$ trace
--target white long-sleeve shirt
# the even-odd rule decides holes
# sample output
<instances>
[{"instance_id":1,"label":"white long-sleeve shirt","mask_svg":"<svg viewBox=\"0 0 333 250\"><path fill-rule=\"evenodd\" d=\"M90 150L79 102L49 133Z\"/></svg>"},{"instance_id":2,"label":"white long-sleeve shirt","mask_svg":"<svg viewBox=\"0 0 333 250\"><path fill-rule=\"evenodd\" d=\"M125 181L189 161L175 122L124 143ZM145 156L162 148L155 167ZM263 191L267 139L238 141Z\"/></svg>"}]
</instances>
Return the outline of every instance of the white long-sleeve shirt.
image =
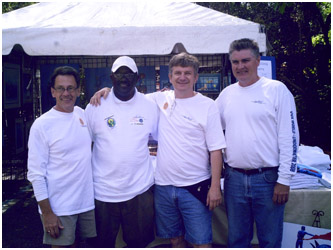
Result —
<instances>
[{"instance_id":1,"label":"white long-sleeve shirt","mask_svg":"<svg viewBox=\"0 0 333 250\"><path fill-rule=\"evenodd\" d=\"M241 87L238 82L229 86L222 91L216 101L220 111L222 124L225 134L227 145L225 157L225 161L231 166L237 168L255 168L279 166L279 176L277 182L289 186L291 177L296 173L297 150L299 143L299 135L296 114L296 109L293 96L284 84L278 81L262 77L255 83L246 87Z\"/></svg>"},{"instance_id":2,"label":"white long-sleeve shirt","mask_svg":"<svg viewBox=\"0 0 333 250\"><path fill-rule=\"evenodd\" d=\"M78 107L74 107L74 111L70 113L60 112L53 108L44 114L35 121L31 127L28 145L29 149L28 156L28 180L32 183L36 200L40 201L48 198L53 212L58 216L77 214L94 209L94 198L91 159L91 140L85 119L83 110Z\"/></svg>"}]
</instances>

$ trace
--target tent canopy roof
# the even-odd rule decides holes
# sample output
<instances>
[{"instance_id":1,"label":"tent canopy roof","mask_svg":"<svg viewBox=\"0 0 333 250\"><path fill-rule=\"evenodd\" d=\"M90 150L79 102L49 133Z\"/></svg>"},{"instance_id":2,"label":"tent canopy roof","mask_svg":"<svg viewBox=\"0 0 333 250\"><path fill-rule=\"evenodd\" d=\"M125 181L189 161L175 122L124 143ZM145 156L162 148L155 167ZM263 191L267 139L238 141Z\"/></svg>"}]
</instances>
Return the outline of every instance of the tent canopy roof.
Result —
<instances>
[{"instance_id":1,"label":"tent canopy roof","mask_svg":"<svg viewBox=\"0 0 333 250\"><path fill-rule=\"evenodd\" d=\"M157 1L137 2L110 2L96 3L91 2L69 3L42 3L36 4L1 15L3 24L2 33L3 40L2 51L3 55L8 55L11 51L15 44L20 44L26 53L33 56L60 55L98 55L102 56L115 55L169 55L177 42L183 44L187 52L195 54L211 54L228 53L229 44L235 39L250 38L257 41L261 52L266 52L266 35L259 32L260 28L259 24L235 17L188 2L173 2Z\"/></svg>"}]
</instances>

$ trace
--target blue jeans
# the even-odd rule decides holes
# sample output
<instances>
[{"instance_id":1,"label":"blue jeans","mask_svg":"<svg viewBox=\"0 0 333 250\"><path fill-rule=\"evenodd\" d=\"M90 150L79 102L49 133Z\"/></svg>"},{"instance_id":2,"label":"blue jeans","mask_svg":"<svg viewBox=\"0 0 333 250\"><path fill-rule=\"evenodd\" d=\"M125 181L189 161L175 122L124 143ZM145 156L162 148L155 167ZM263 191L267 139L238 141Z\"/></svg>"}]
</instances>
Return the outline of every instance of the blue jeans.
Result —
<instances>
[{"instance_id":1,"label":"blue jeans","mask_svg":"<svg viewBox=\"0 0 333 250\"><path fill-rule=\"evenodd\" d=\"M156 235L162 238L173 238L185 235L184 239L193 244L200 245L212 243L212 212L205 206L186 189L184 188L167 185L168 186L161 186L155 184L154 197L157 230Z\"/></svg>"},{"instance_id":2,"label":"blue jeans","mask_svg":"<svg viewBox=\"0 0 333 250\"><path fill-rule=\"evenodd\" d=\"M283 225L284 205L278 205L274 203L272 199L276 182L278 176L277 169L267 170L260 173L248 175L240 172L226 165L224 188L224 196L228 221L228 247L242 247L246 248L251 247L251 241L253 237L253 225L255 220L258 238L260 247L272 247L280 248L282 239Z\"/></svg>"}]
</instances>

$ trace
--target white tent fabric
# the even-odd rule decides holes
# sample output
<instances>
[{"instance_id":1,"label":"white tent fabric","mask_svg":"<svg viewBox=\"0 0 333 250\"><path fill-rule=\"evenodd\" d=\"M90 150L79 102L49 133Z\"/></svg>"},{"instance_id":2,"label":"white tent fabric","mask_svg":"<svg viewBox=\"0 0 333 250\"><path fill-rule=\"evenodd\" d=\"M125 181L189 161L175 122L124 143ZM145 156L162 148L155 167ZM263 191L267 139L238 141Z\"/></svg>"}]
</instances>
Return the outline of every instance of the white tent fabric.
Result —
<instances>
[{"instance_id":1,"label":"white tent fabric","mask_svg":"<svg viewBox=\"0 0 333 250\"><path fill-rule=\"evenodd\" d=\"M15 44L20 44L28 55L35 56L58 55L93 55L97 56L118 55L163 55L170 54L176 43L182 43L187 51L194 54L211 54L228 53L229 44L234 40L247 37L258 41L261 53L266 51L266 35L259 32L260 26L259 24L235 17L188 2L143 1L129 2L87 2L73 3L57 2L36 4L4 14L2 14L2 55L8 55Z\"/></svg>"}]
</instances>

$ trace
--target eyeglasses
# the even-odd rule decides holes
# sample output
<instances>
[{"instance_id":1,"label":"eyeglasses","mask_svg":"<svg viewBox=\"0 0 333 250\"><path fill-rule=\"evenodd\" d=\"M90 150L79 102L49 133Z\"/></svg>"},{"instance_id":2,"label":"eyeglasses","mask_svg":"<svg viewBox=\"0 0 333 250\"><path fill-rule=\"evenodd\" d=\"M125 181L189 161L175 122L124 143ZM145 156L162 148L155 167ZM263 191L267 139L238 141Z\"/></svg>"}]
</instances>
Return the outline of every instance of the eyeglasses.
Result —
<instances>
[{"instance_id":1,"label":"eyeglasses","mask_svg":"<svg viewBox=\"0 0 333 250\"><path fill-rule=\"evenodd\" d=\"M63 94L65 91L66 89L68 93L72 93L78 88L72 87L74 86L69 86L69 87L65 89L66 88L60 87L54 88L59 94Z\"/></svg>"},{"instance_id":2,"label":"eyeglasses","mask_svg":"<svg viewBox=\"0 0 333 250\"><path fill-rule=\"evenodd\" d=\"M134 73L124 73L126 74L120 73L115 73L113 74L116 79L117 80L121 80L124 76L127 80L132 81L133 81L135 77L138 74Z\"/></svg>"}]
</instances>

